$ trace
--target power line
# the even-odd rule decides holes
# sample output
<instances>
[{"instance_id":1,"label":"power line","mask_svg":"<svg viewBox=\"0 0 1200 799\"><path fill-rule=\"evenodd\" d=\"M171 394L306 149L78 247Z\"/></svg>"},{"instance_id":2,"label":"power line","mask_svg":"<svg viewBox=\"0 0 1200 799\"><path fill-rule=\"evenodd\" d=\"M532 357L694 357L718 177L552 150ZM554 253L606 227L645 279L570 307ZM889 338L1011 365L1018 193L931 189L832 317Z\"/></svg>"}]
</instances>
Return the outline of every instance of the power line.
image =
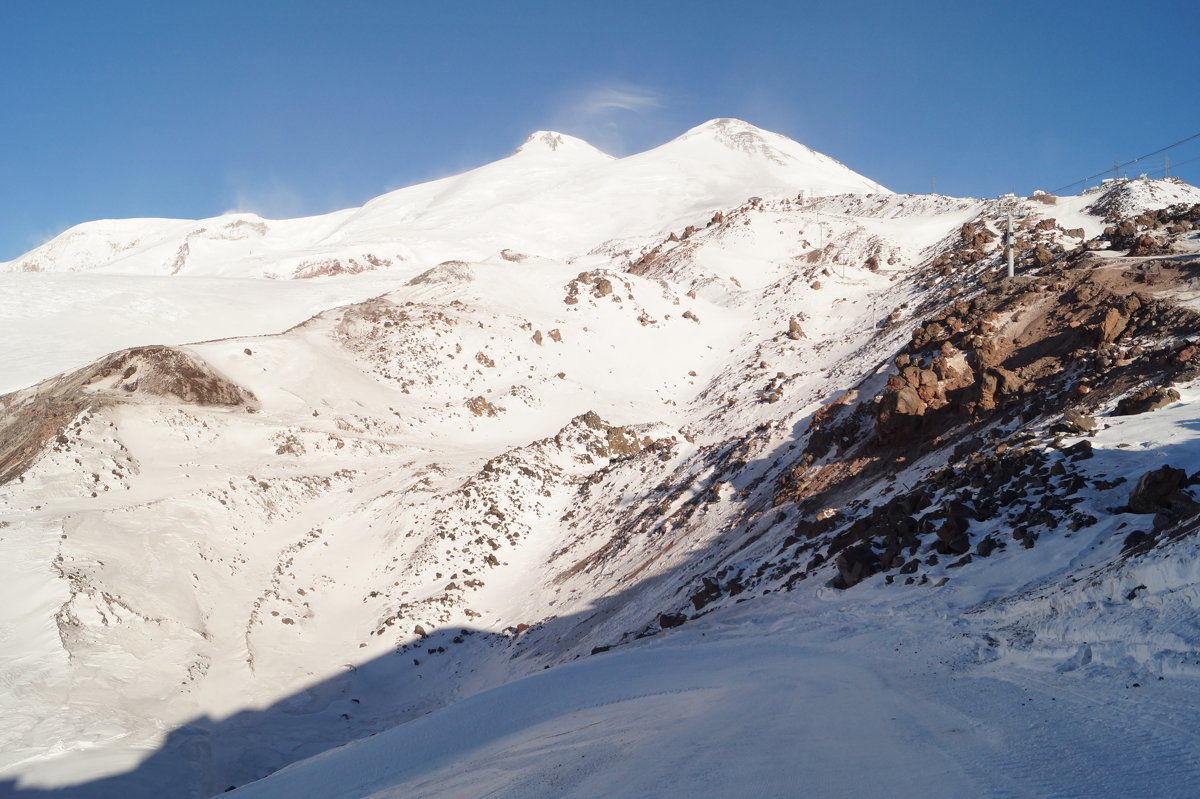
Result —
<instances>
[{"instance_id":1,"label":"power line","mask_svg":"<svg viewBox=\"0 0 1200 799\"><path fill-rule=\"evenodd\" d=\"M1111 172L1130 166L1150 157L1161 154L1181 145L1200 138L1200 132L1186 138L1135 158L1122 164L1115 164L1112 170L1108 169L1078 181L1074 181L1051 191L1052 194L1057 194L1065 190L1081 184L1085 187L1088 182L1106 176Z\"/></svg>"},{"instance_id":2,"label":"power line","mask_svg":"<svg viewBox=\"0 0 1200 799\"><path fill-rule=\"evenodd\" d=\"M1186 160L1172 163L1171 166L1172 170L1176 169L1187 164L1193 163L1200 160L1200 155ZM1163 167L1157 167L1148 171L1148 174L1152 174L1164 171Z\"/></svg>"},{"instance_id":3,"label":"power line","mask_svg":"<svg viewBox=\"0 0 1200 799\"><path fill-rule=\"evenodd\" d=\"M1200 161L1200 155L1183 161L1171 162L1169 166L1171 171L1177 174L1177 168L1182 167ZM1146 170L1140 174L1143 176L1150 177L1156 177L1160 175L1164 175L1166 171L1165 165L1161 165Z\"/></svg>"}]
</instances>

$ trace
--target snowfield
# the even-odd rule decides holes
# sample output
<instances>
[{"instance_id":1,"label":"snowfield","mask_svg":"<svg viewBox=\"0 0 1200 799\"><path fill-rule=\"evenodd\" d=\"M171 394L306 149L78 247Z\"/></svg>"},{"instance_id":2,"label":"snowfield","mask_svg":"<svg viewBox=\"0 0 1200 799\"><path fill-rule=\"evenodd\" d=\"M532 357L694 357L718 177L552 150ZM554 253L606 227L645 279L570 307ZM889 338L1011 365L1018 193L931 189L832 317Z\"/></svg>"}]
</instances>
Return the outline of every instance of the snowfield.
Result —
<instances>
[{"instance_id":1,"label":"snowfield","mask_svg":"<svg viewBox=\"0 0 1200 799\"><path fill-rule=\"evenodd\" d=\"M1016 279L1003 281L1003 207L996 200L894 194L827 157L738 120L713 120L654 150L617 160L563 134L538 132L510 158L314 219L121 220L84 224L0 268L0 327L9 342L0 409L0 795L75 797L250 797L553 796L1191 796L1199 777L1200 437L1199 190L1176 181L1118 181L1074 197L1022 199Z\"/></svg>"},{"instance_id":2,"label":"snowfield","mask_svg":"<svg viewBox=\"0 0 1200 799\"><path fill-rule=\"evenodd\" d=\"M368 299L403 284L403 280L395 276L359 275L332 280L273 282L242 278L199 277L184 279L155 276L46 273L0 273L0 332L6 341L20 343L8 352L0 379L0 392L14 391L63 371L79 368L110 352L146 344L180 344L234 336L248 336L280 332L328 308Z\"/></svg>"}]
</instances>

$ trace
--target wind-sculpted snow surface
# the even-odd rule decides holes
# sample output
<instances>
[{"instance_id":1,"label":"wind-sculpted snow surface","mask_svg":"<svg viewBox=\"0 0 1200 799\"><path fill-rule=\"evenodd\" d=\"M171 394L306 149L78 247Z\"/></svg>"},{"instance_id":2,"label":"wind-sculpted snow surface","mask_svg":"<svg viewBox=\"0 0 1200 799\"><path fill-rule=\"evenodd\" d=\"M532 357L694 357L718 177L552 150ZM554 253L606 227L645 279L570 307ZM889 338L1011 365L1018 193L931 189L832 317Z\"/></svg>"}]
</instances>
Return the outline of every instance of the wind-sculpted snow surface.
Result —
<instances>
[{"instance_id":1,"label":"wind-sculpted snow surface","mask_svg":"<svg viewBox=\"0 0 1200 799\"><path fill-rule=\"evenodd\" d=\"M1200 210L1177 183L1126 181L1074 198L1027 198L1015 241L1018 277L1003 280L1002 209L995 201L890 194L802 146L735 121L716 120L652 152L616 160L562 134L538 133L512 158L325 218L279 222L241 218L191 231L178 275L113 279L187 284L206 247L239 278L204 279L205 290L172 306L205 318L203 343L154 347L153 325L127 327L117 351L57 377L61 353L25 364L40 383L0 397L0 713L0 790L31 796L211 796L235 785L248 796L732 795L1087 796L1138 793L1184 797L1197 776L1195 707L1200 638L1195 634L1200 324L1195 308ZM108 225L105 245L148 274L179 249L173 226ZM282 306L247 337L243 311L213 305L224 284ZM122 262L49 247L36 253L103 270ZM246 274L292 276L303 262L312 282L248 281ZM9 275L92 282L104 275ZM80 290L63 297L102 319Z\"/></svg>"}]
</instances>

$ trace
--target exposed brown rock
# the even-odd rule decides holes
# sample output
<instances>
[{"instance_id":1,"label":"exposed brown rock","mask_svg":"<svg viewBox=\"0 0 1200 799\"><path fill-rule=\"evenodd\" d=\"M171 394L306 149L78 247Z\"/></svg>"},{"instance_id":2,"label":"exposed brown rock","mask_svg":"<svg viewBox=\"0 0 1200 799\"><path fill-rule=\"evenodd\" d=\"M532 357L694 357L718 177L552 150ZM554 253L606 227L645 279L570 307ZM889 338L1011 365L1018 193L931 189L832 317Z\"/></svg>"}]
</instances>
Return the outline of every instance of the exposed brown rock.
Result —
<instances>
[{"instance_id":1,"label":"exposed brown rock","mask_svg":"<svg viewBox=\"0 0 1200 799\"><path fill-rule=\"evenodd\" d=\"M1166 249L1159 241L1152 236L1147 234L1140 234L1133 242L1128 251L1127 255L1133 257L1155 255L1164 253Z\"/></svg>"},{"instance_id":2,"label":"exposed brown rock","mask_svg":"<svg viewBox=\"0 0 1200 799\"><path fill-rule=\"evenodd\" d=\"M927 411L928 404L920 395L916 389L897 376L893 376L880 401L876 422L876 433L880 440L890 444L901 443L910 439L919 431L922 425L921 419Z\"/></svg>"},{"instance_id":3,"label":"exposed brown rock","mask_svg":"<svg viewBox=\"0 0 1200 799\"><path fill-rule=\"evenodd\" d=\"M1069 409L1063 414L1064 425L1070 433L1085 434L1094 430L1097 426L1096 420L1092 417L1083 413L1076 409Z\"/></svg>"},{"instance_id":4,"label":"exposed brown rock","mask_svg":"<svg viewBox=\"0 0 1200 799\"><path fill-rule=\"evenodd\" d=\"M1129 318L1115 308L1109 308L1100 324L1098 331L1100 343L1114 343L1129 323Z\"/></svg>"},{"instance_id":5,"label":"exposed brown rock","mask_svg":"<svg viewBox=\"0 0 1200 799\"><path fill-rule=\"evenodd\" d=\"M649 437L639 437L627 427L610 425L594 412L590 411L574 420L604 435L604 443L591 449L592 453L598 457L619 458L635 455L654 443Z\"/></svg>"},{"instance_id":6,"label":"exposed brown rock","mask_svg":"<svg viewBox=\"0 0 1200 799\"><path fill-rule=\"evenodd\" d=\"M1002 367L995 366L985 369L979 384L979 402L982 409L987 410L994 409L1003 398L1018 394L1025 382L1013 372Z\"/></svg>"},{"instance_id":7,"label":"exposed brown rock","mask_svg":"<svg viewBox=\"0 0 1200 799\"><path fill-rule=\"evenodd\" d=\"M466 401L465 405L472 414L477 417L496 417L506 409L495 405L482 396L476 396Z\"/></svg>"}]
</instances>

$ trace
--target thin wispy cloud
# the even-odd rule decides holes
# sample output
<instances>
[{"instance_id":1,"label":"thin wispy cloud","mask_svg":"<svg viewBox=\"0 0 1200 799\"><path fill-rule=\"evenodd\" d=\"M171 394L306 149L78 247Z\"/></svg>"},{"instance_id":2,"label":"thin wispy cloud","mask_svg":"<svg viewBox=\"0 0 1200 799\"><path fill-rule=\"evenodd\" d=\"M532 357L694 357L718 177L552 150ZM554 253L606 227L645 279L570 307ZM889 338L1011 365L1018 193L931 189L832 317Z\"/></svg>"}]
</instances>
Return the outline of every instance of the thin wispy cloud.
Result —
<instances>
[{"instance_id":1,"label":"thin wispy cloud","mask_svg":"<svg viewBox=\"0 0 1200 799\"><path fill-rule=\"evenodd\" d=\"M576 111L580 116L591 117L601 116L612 111L620 111L639 112L662 107L662 98L645 87L598 87L589 90L579 99Z\"/></svg>"},{"instance_id":2,"label":"thin wispy cloud","mask_svg":"<svg viewBox=\"0 0 1200 799\"><path fill-rule=\"evenodd\" d=\"M663 95L650 87L635 84L612 82L593 85L569 93L561 99L555 112L551 114L554 129L583 138L603 150L617 155L624 154L626 135L633 130L645 128L648 119L667 105Z\"/></svg>"}]
</instances>

